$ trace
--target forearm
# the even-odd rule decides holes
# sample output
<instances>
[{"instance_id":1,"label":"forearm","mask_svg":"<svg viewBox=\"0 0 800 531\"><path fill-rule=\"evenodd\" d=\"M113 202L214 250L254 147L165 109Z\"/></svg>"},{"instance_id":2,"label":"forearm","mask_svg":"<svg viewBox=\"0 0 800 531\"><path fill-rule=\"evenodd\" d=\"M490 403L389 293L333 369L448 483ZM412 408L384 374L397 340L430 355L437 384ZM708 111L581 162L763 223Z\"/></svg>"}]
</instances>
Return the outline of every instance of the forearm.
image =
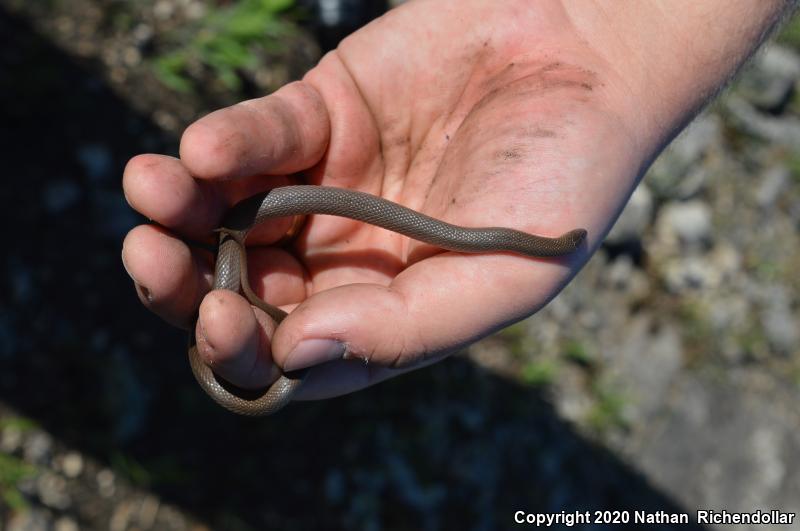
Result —
<instances>
[{"instance_id":1,"label":"forearm","mask_svg":"<svg viewBox=\"0 0 800 531\"><path fill-rule=\"evenodd\" d=\"M677 133L719 90L758 47L780 20L792 10L797 2L789 0L643 0L618 2L577 0L564 0L565 9L577 31L589 44L615 71L626 88L617 93L624 101L617 102L649 149L656 152Z\"/></svg>"}]
</instances>

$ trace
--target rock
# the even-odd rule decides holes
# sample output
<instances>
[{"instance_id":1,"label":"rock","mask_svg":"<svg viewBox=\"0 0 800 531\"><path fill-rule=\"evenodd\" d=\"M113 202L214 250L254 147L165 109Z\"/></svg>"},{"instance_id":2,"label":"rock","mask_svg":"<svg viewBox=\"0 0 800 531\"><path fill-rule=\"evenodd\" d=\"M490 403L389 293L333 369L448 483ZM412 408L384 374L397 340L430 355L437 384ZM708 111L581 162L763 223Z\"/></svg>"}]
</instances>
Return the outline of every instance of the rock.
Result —
<instances>
[{"instance_id":1,"label":"rock","mask_svg":"<svg viewBox=\"0 0 800 531\"><path fill-rule=\"evenodd\" d=\"M670 158L674 167L685 170L700 160L703 155L708 151L719 141L721 133L721 123L718 117L712 114L706 114L698 117L673 141L670 147Z\"/></svg>"},{"instance_id":2,"label":"rock","mask_svg":"<svg viewBox=\"0 0 800 531\"><path fill-rule=\"evenodd\" d=\"M132 502L128 500L125 500L116 505L111 516L109 523L109 531L125 531L128 527L132 519L133 513L133 506Z\"/></svg>"},{"instance_id":3,"label":"rock","mask_svg":"<svg viewBox=\"0 0 800 531\"><path fill-rule=\"evenodd\" d=\"M660 413L659 420L641 443L641 454L636 460L639 467L655 485L672 493L687 507L723 507L729 511L751 511L756 507L778 507L797 512L797 461L786 458L800 443L793 415L786 417L784 408L768 398L745 390L716 375L683 374L671 391L672 406ZM691 440L689 445L675 444L680 440ZM713 529L723 529L727 526L718 526Z\"/></svg>"},{"instance_id":4,"label":"rock","mask_svg":"<svg viewBox=\"0 0 800 531\"><path fill-rule=\"evenodd\" d=\"M700 194L709 180L710 170L708 163L699 163L688 170L684 177L671 191L671 197L675 199L684 200L692 199Z\"/></svg>"},{"instance_id":5,"label":"rock","mask_svg":"<svg viewBox=\"0 0 800 531\"><path fill-rule=\"evenodd\" d=\"M784 442L779 431L761 427L754 432L751 446L757 469L761 471L758 480L762 489L768 492L781 487L786 473L786 468L783 463ZM761 499L752 500L753 504L763 503Z\"/></svg>"},{"instance_id":6,"label":"rock","mask_svg":"<svg viewBox=\"0 0 800 531\"><path fill-rule=\"evenodd\" d=\"M0 438L0 450L8 454L15 452L21 446L23 439L23 433L19 426L11 424L3 428Z\"/></svg>"},{"instance_id":7,"label":"rock","mask_svg":"<svg viewBox=\"0 0 800 531\"><path fill-rule=\"evenodd\" d=\"M718 284L719 276L704 258L693 256L684 258L674 259L665 263L662 269L662 273L665 284L669 292L674 293L681 293L686 291L707 289Z\"/></svg>"},{"instance_id":8,"label":"rock","mask_svg":"<svg viewBox=\"0 0 800 531\"><path fill-rule=\"evenodd\" d=\"M791 49L774 44L764 48L762 52L757 55L750 68L745 72L737 86L737 92L758 108L766 111L777 112L787 103L791 96L795 83L800 77L800 57Z\"/></svg>"},{"instance_id":9,"label":"rock","mask_svg":"<svg viewBox=\"0 0 800 531\"><path fill-rule=\"evenodd\" d=\"M99 493L101 497L108 498L114 495L116 489L114 484L116 483L114 473L108 469L102 469L97 473L96 480Z\"/></svg>"},{"instance_id":10,"label":"rock","mask_svg":"<svg viewBox=\"0 0 800 531\"><path fill-rule=\"evenodd\" d=\"M142 58L141 53L137 47L130 46L123 51L122 56L122 61L127 67L131 68L137 66L141 62Z\"/></svg>"},{"instance_id":11,"label":"rock","mask_svg":"<svg viewBox=\"0 0 800 531\"><path fill-rule=\"evenodd\" d=\"M693 123L676 138L654 163L644 179L656 196L671 199L688 197L699 189L706 178L706 170L700 163L707 153L716 149L722 141L722 128L720 119L714 114L702 114Z\"/></svg>"},{"instance_id":12,"label":"rock","mask_svg":"<svg viewBox=\"0 0 800 531\"><path fill-rule=\"evenodd\" d=\"M146 23L141 22L130 32L130 36L135 44L140 47L144 47L151 42L155 32L152 26Z\"/></svg>"},{"instance_id":13,"label":"rock","mask_svg":"<svg viewBox=\"0 0 800 531\"><path fill-rule=\"evenodd\" d=\"M142 501L137 516L137 520L140 528L146 530L153 528L157 518L160 507L160 503L159 499L152 495L146 495Z\"/></svg>"},{"instance_id":14,"label":"rock","mask_svg":"<svg viewBox=\"0 0 800 531\"><path fill-rule=\"evenodd\" d=\"M39 475L37 479L36 486L37 494L42 504L53 509L64 510L71 506L71 500L67 490L67 483L64 478L51 472L47 471Z\"/></svg>"},{"instance_id":15,"label":"rock","mask_svg":"<svg viewBox=\"0 0 800 531\"><path fill-rule=\"evenodd\" d=\"M76 521L71 518L67 516L62 516L55 521L53 528L54 531L79 531L79 527Z\"/></svg>"},{"instance_id":16,"label":"rock","mask_svg":"<svg viewBox=\"0 0 800 531\"><path fill-rule=\"evenodd\" d=\"M729 245L720 245L704 256L680 256L664 261L661 272L668 290L673 293L679 293L689 290L715 290L724 285L728 285L733 281L740 270L741 258L737 250Z\"/></svg>"},{"instance_id":17,"label":"rock","mask_svg":"<svg viewBox=\"0 0 800 531\"><path fill-rule=\"evenodd\" d=\"M23 452L25 460L33 464L41 465L46 464L50 461L52 454L53 442L51 436L47 433L43 431L35 431L29 437L25 443Z\"/></svg>"},{"instance_id":18,"label":"rock","mask_svg":"<svg viewBox=\"0 0 800 531\"><path fill-rule=\"evenodd\" d=\"M735 277L741 270L741 265L742 259L738 250L734 246L724 243L715 246L709 254L708 258L710 266L716 273L720 283L713 286L715 288L719 287L722 283L733 281Z\"/></svg>"},{"instance_id":19,"label":"rock","mask_svg":"<svg viewBox=\"0 0 800 531\"><path fill-rule=\"evenodd\" d=\"M763 175L756 191L755 197L760 207L766 210L773 208L777 200L786 189L791 177L791 171L786 165L777 165L768 169Z\"/></svg>"},{"instance_id":20,"label":"rock","mask_svg":"<svg viewBox=\"0 0 800 531\"><path fill-rule=\"evenodd\" d=\"M800 351L800 330L798 326L800 317L793 315L790 300L787 294L787 289L777 287L771 290L766 302L767 306L761 313L761 322L768 341L771 347L781 354L789 354Z\"/></svg>"},{"instance_id":21,"label":"rock","mask_svg":"<svg viewBox=\"0 0 800 531\"><path fill-rule=\"evenodd\" d=\"M161 110L156 110L152 116L152 120L161 128L168 131L177 131L180 126L180 120L174 114Z\"/></svg>"},{"instance_id":22,"label":"rock","mask_svg":"<svg viewBox=\"0 0 800 531\"><path fill-rule=\"evenodd\" d=\"M175 509L166 504L162 508L159 514L159 522L165 529L185 529L187 525L185 516ZM208 531L207 527L200 525L195 525L190 529L200 531Z\"/></svg>"},{"instance_id":23,"label":"rock","mask_svg":"<svg viewBox=\"0 0 800 531\"><path fill-rule=\"evenodd\" d=\"M614 260L608 267L606 274L609 285L620 290L624 290L627 286L634 270L634 265L632 260L628 255L623 255Z\"/></svg>"},{"instance_id":24,"label":"rock","mask_svg":"<svg viewBox=\"0 0 800 531\"><path fill-rule=\"evenodd\" d=\"M696 250L706 246L710 242L712 233L711 214L711 209L705 202L697 200L682 202L671 202L664 206L659 213L656 223L656 229L660 242L670 245L679 243L683 250Z\"/></svg>"},{"instance_id":25,"label":"rock","mask_svg":"<svg viewBox=\"0 0 800 531\"><path fill-rule=\"evenodd\" d=\"M51 517L47 511L38 508L30 510L15 512L6 526L6 531L49 531L51 521Z\"/></svg>"},{"instance_id":26,"label":"rock","mask_svg":"<svg viewBox=\"0 0 800 531\"><path fill-rule=\"evenodd\" d=\"M624 294L626 298L624 302L625 306L629 306L633 303L643 300L650 292L650 282L648 276L635 266L630 256L622 254L618 256L608 267L606 271L606 283L611 287Z\"/></svg>"},{"instance_id":27,"label":"rock","mask_svg":"<svg viewBox=\"0 0 800 531\"><path fill-rule=\"evenodd\" d=\"M765 47L763 52L758 59L758 67L770 75L777 76L782 76L794 81L800 80L800 57L794 49L772 43Z\"/></svg>"},{"instance_id":28,"label":"rock","mask_svg":"<svg viewBox=\"0 0 800 531\"><path fill-rule=\"evenodd\" d=\"M168 0L159 0L154 4L153 9L153 13L156 19L163 20L167 20L171 18L175 10L175 4Z\"/></svg>"},{"instance_id":29,"label":"rock","mask_svg":"<svg viewBox=\"0 0 800 531\"><path fill-rule=\"evenodd\" d=\"M725 99L725 106L729 113L733 124L746 133L772 142L778 145L788 146L795 149L800 148L800 119L793 116L774 117L760 113L748 102L740 97L733 95Z\"/></svg>"},{"instance_id":30,"label":"rock","mask_svg":"<svg viewBox=\"0 0 800 531\"><path fill-rule=\"evenodd\" d=\"M64 475L68 478L75 478L79 476L83 470L84 465L82 456L76 452L69 452L62 457L60 461L61 469Z\"/></svg>"},{"instance_id":31,"label":"rock","mask_svg":"<svg viewBox=\"0 0 800 531\"><path fill-rule=\"evenodd\" d=\"M24 477L17 482L16 487L19 492L25 496L25 498L31 499L37 497L37 486L36 482L37 476L35 475L30 475Z\"/></svg>"},{"instance_id":32,"label":"rock","mask_svg":"<svg viewBox=\"0 0 800 531\"><path fill-rule=\"evenodd\" d=\"M748 353L741 341L741 337L730 333L731 330L746 330L753 316L752 306L746 297L742 297L739 293L732 292L721 296L716 296L712 298L706 316L712 332L717 334L720 340L719 353L729 364L739 364L747 360Z\"/></svg>"},{"instance_id":33,"label":"rock","mask_svg":"<svg viewBox=\"0 0 800 531\"><path fill-rule=\"evenodd\" d=\"M185 6L184 10L188 19L197 20L203 17L207 12L207 6L203 2L199 1L194 1Z\"/></svg>"},{"instance_id":34,"label":"rock","mask_svg":"<svg viewBox=\"0 0 800 531\"><path fill-rule=\"evenodd\" d=\"M654 413L664 401L676 375L682 366L682 347L680 335L675 326L667 323L660 323L657 327L653 327L653 318L648 315L640 315L631 320L627 334L618 347L612 372L615 389L619 389L629 402L628 414L637 418L629 419L639 423Z\"/></svg>"},{"instance_id":35,"label":"rock","mask_svg":"<svg viewBox=\"0 0 800 531\"><path fill-rule=\"evenodd\" d=\"M651 192L646 185L640 184L634 191L623 211L606 238L605 243L612 245L624 245L639 242L644 232L652 221L653 211L653 201Z\"/></svg>"}]
</instances>

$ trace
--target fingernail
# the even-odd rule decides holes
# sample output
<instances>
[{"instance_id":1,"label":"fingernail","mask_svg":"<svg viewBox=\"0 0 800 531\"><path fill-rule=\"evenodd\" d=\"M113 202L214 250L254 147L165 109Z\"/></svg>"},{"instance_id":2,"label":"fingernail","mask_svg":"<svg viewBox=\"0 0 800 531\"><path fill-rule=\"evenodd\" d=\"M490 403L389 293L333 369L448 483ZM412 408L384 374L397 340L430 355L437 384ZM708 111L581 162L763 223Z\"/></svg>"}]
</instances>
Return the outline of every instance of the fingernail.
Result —
<instances>
[{"instance_id":1,"label":"fingernail","mask_svg":"<svg viewBox=\"0 0 800 531\"><path fill-rule=\"evenodd\" d=\"M344 343L335 340L325 339L309 339L301 342L291 351L287 357L283 367L285 371L292 371L306 368L315 365L343 358L346 350Z\"/></svg>"},{"instance_id":2,"label":"fingernail","mask_svg":"<svg viewBox=\"0 0 800 531\"><path fill-rule=\"evenodd\" d=\"M149 289L135 281L134 282L135 288L142 298L149 303L153 303L153 298L152 294Z\"/></svg>"},{"instance_id":3,"label":"fingernail","mask_svg":"<svg viewBox=\"0 0 800 531\"><path fill-rule=\"evenodd\" d=\"M201 319L198 318L197 327L196 331L193 333L197 333L197 345L198 351L206 364L210 366L214 364L214 359L215 349L208 339Z\"/></svg>"},{"instance_id":4,"label":"fingernail","mask_svg":"<svg viewBox=\"0 0 800 531\"><path fill-rule=\"evenodd\" d=\"M123 266L127 274L135 281L135 280L128 267L125 257L125 251L124 246L121 253L121 260L123 264Z\"/></svg>"},{"instance_id":5,"label":"fingernail","mask_svg":"<svg viewBox=\"0 0 800 531\"><path fill-rule=\"evenodd\" d=\"M135 288L142 298L148 302L153 303L153 298L152 294L149 289L144 286L138 282L136 278L132 275L129 269L125 259L125 252L123 247L121 255L121 259L124 268L126 272L133 281L135 286Z\"/></svg>"}]
</instances>

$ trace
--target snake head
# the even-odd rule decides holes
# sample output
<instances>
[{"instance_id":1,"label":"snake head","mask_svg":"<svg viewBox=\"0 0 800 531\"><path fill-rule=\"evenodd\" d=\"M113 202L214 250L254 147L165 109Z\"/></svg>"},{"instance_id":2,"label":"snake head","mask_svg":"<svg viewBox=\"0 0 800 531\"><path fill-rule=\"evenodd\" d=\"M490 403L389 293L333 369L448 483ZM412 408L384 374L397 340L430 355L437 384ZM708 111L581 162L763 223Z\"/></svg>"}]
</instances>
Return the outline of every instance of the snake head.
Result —
<instances>
[{"instance_id":1,"label":"snake head","mask_svg":"<svg viewBox=\"0 0 800 531\"><path fill-rule=\"evenodd\" d=\"M563 236L570 240L574 248L577 249L583 242L586 238L588 233L586 229L576 229L567 233Z\"/></svg>"}]
</instances>

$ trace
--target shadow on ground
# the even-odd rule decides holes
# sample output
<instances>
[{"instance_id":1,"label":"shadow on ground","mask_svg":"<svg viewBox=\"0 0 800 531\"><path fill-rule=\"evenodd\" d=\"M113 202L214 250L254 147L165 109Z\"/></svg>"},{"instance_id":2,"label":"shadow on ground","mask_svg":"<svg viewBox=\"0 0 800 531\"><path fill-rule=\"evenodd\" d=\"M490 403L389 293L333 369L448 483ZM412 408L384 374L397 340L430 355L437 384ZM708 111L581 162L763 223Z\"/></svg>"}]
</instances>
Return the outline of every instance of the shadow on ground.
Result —
<instances>
[{"instance_id":1,"label":"shadow on ground","mask_svg":"<svg viewBox=\"0 0 800 531\"><path fill-rule=\"evenodd\" d=\"M252 420L235 417L214 406L195 385L185 360L185 334L165 326L141 307L119 260L123 235L139 220L126 206L119 184L125 160L142 151L174 153L177 143L131 109L105 86L94 64L83 64L57 51L22 22L0 11L0 146L5 180L0 192L5 233L0 294L0 397L16 410L40 423L63 443L108 464L130 480L215 527L249 529L339 528L388 529L488 529L511 526L514 511L642 510L684 512L619 459L586 440L558 418L537 393L458 358L350 397L319 403L294 405L272 419ZM100 525L74 508L82 527Z\"/></svg>"}]
</instances>

